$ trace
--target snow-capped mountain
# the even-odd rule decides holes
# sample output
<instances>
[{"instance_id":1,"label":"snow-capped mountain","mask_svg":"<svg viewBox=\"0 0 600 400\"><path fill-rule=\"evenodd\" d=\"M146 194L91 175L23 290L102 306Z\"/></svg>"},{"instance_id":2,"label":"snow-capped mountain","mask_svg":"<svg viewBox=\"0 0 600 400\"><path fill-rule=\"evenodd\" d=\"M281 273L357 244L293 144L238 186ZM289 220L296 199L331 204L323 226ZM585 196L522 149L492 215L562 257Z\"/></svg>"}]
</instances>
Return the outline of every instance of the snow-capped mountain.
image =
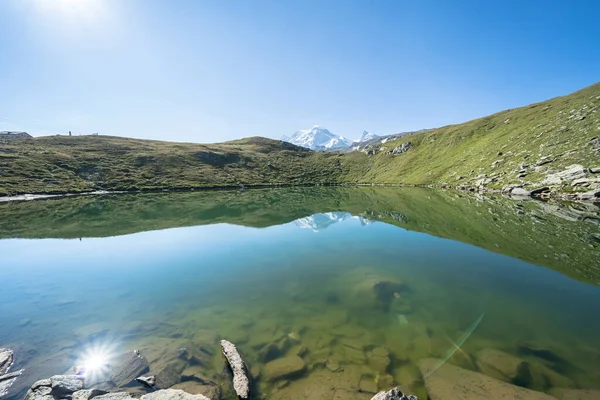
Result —
<instances>
[{"instance_id":1,"label":"snow-capped mountain","mask_svg":"<svg viewBox=\"0 0 600 400\"><path fill-rule=\"evenodd\" d=\"M379 137L378 135L371 133L367 131L364 131L362 134L360 139L356 141L353 142L356 143L360 143L368 141Z\"/></svg>"},{"instance_id":2,"label":"snow-capped mountain","mask_svg":"<svg viewBox=\"0 0 600 400\"><path fill-rule=\"evenodd\" d=\"M309 130L301 130L296 132L290 137L283 136L282 140L289 142L293 144L314 150L326 150L345 149L349 147L352 142L342 136L336 135L324 128L322 128L317 125Z\"/></svg>"},{"instance_id":3,"label":"snow-capped mountain","mask_svg":"<svg viewBox=\"0 0 600 400\"><path fill-rule=\"evenodd\" d=\"M298 227L303 228L311 229L316 232L324 229L333 224L350 219L358 219L362 225L369 225L371 221L361 216L354 216L347 212L330 212L328 213L324 213L316 214L295 220L294 222Z\"/></svg>"}]
</instances>

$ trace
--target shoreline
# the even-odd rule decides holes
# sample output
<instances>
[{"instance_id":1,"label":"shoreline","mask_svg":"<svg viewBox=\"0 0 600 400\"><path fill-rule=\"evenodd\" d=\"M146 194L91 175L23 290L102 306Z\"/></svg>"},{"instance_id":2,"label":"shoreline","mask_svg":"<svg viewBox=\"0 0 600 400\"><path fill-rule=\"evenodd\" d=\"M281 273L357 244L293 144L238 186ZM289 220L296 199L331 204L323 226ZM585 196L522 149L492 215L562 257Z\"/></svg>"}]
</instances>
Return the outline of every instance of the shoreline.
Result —
<instances>
[{"instance_id":1,"label":"shoreline","mask_svg":"<svg viewBox=\"0 0 600 400\"><path fill-rule=\"evenodd\" d=\"M85 192L67 192L49 193L45 192L35 193L23 193L11 196L0 196L0 203L39 200L62 197L90 196L114 194L128 194L172 192L207 191L280 188L301 187L333 187L337 186L344 187L394 187L440 189L463 191L474 193L500 195L514 199L522 199L531 198L537 200L545 200L552 199L557 200L600 205L600 188L585 192L568 193L564 192L553 192L547 187L530 191L516 187L507 190L499 189L490 189L482 187L427 184L418 184L360 183L309 183L305 184L259 184L255 185L191 187L173 188L163 188L140 190L101 190ZM515 189L521 189L514 192Z\"/></svg>"}]
</instances>

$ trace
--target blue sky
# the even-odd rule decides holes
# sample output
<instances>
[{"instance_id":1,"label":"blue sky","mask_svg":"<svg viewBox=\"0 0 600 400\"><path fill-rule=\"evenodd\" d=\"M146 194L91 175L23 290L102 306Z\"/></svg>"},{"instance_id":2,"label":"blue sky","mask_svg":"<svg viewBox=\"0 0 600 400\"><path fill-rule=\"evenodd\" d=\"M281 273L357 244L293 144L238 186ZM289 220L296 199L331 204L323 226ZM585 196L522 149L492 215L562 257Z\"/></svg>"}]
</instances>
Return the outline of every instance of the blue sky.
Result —
<instances>
[{"instance_id":1,"label":"blue sky","mask_svg":"<svg viewBox=\"0 0 600 400\"><path fill-rule=\"evenodd\" d=\"M487 114L573 92L600 80L600 2L595 0L551 1L426 1L379 1L327 0L323 1L95 0L1 0L0 11L0 130L25 130L36 135L67 132L108 134L133 137L194 142L214 142L255 135L277 138L318 124L346 137L358 138L363 130L387 134L461 122Z\"/></svg>"}]
</instances>

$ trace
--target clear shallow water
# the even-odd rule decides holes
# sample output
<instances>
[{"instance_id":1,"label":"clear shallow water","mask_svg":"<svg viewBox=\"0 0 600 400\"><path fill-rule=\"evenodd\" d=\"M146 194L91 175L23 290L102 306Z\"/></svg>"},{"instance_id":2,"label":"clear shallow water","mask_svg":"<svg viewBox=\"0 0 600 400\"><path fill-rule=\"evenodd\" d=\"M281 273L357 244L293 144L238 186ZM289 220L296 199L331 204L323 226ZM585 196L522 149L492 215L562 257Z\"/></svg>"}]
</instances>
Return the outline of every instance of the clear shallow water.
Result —
<instances>
[{"instance_id":1,"label":"clear shallow water","mask_svg":"<svg viewBox=\"0 0 600 400\"><path fill-rule=\"evenodd\" d=\"M169 228L109 237L111 225L117 234L128 224L115 212L124 208L99 197L90 203L40 203L44 211L9 209L39 223L50 209L61 215L41 226L4 226L4 232L21 232L15 236L29 237L28 232L51 232L46 236L65 237L76 231L82 239L0 239L2 262L0 269L0 347L15 348L17 367L26 369L13 394L40 378L64 372L78 362L91 345L103 344L116 353L137 348L149 359L152 372L162 369L180 348L217 347L223 337L237 344L255 376L257 398L284 399L306 398L308 387L317 388L312 399L340 388L359 398L371 398L366 392L399 384L425 399L426 393L417 363L427 357L443 358L462 335L480 319L480 323L448 362L474 371L483 370L476 360L484 349L497 349L521 358L540 368L551 368L560 378L532 380L523 385L546 392L559 383L587 389L600 387L600 289L593 284L580 282L552 269L572 265L561 254L588 252L578 265L584 271L594 271L594 235L598 228L592 221L559 219L538 204L477 200L449 195L433 200L431 192L369 192L366 200L355 204L346 200L366 194L312 189L308 192L270 191L268 197L258 195L233 199L204 194L168 197L165 203L154 197L118 198L133 208L141 202L154 204L131 221L131 226L168 221ZM517 218L532 217L503 228L511 234L484 238L497 253L468 244L406 229L410 227L464 237L484 226L488 222L509 221L512 211ZM223 387L223 398L233 398L218 350L197 365L184 365ZM305 367L289 377L274 379L267 362L299 355ZM534 231L537 247L557 240L569 244L568 248L530 248L529 254L538 254L538 266L506 255L523 255L518 246L530 236ZM438 220L428 207L439 200L451 210L471 210L476 226L459 225L457 217L447 213ZM526 349L543 349L552 355L552 363ZM174 217L189 218L191 206L197 218L193 227ZM264 347L277 342L277 354L265 354ZM574 231L580 247L567 241ZM595 280L588 272L581 274L580 280ZM315 214L302 208L330 212ZM85 237L100 232L105 237Z\"/></svg>"}]
</instances>

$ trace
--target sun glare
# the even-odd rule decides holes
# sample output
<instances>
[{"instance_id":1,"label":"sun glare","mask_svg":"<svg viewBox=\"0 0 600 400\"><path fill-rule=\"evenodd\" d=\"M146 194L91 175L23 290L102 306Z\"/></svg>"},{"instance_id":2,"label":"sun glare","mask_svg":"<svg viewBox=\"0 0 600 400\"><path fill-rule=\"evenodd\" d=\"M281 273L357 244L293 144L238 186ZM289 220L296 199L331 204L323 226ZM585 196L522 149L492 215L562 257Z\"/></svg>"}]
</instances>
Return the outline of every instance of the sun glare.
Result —
<instances>
[{"instance_id":1,"label":"sun glare","mask_svg":"<svg viewBox=\"0 0 600 400\"><path fill-rule=\"evenodd\" d=\"M77 362L76 369L77 373L89 378L93 378L101 376L109 372L111 359L113 360L114 356L111 346L104 344L95 344L84 351Z\"/></svg>"}]
</instances>

